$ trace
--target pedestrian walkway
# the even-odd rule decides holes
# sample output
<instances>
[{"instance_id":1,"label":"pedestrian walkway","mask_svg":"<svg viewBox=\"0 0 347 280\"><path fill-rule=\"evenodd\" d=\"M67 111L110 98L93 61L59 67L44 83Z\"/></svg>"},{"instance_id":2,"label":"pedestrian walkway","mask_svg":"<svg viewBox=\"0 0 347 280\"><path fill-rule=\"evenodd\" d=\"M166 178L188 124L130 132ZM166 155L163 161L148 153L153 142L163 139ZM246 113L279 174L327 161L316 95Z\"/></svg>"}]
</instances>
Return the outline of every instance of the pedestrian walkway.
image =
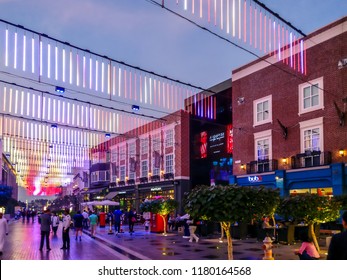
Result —
<instances>
[{"instance_id":1,"label":"pedestrian walkway","mask_svg":"<svg viewBox=\"0 0 347 280\"><path fill-rule=\"evenodd\" d=\"M91 238L89 231L85 230L81 241L75 239L73 230L70 231L70 237L71 241L70 250L61 250L62 241L61 234L61 228L58 229L58 236L50 236L52 251L39 251L40 233L40 225L36 222L23 222L20 220L11 222L9 226L10 232L6 239L4 251L1 260L115 260L119 259L148 260L227 260L227 248L226 239L222 244L217 236L201 237L198 243L191 243L181 235L176 232L170 232L165 236L161 234L145 232L143 225L136 225L133 234L126 232L116 235L108 226L103 228L98 227L95 240ZM254 238L243 240L233 240L233 255L235 260L261 260L264 255L261 242L257 242ZM296 260L299 258L294 255L294 250L299 248L300 244L289 245L273 244L273 255L276 260ZM321 259L326 259L326 248L322 239L321 255Z\"/></svg>"}]
</instances>

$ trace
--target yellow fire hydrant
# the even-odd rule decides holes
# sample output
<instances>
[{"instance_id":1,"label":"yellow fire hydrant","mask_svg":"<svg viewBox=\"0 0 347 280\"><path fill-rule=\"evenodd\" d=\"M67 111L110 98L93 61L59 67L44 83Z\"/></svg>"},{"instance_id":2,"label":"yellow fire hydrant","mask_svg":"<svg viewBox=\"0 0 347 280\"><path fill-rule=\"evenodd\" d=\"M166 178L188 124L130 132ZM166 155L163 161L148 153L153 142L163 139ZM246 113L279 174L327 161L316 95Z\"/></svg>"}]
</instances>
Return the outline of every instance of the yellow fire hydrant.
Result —
<instances>
[{"instance_id":1,"label":"yellow fire hydrant","mask_svg":"<svg viewBox=\"0 0 347 280\"><path fill-rule=\"evenodd\" d=\"M273 256L272 255L272 250L273 246L272 244L272 240L268 235L263 241L262 249L264 250L264 255L263 260L274 260Z\"/></svg>"}]
</instances>

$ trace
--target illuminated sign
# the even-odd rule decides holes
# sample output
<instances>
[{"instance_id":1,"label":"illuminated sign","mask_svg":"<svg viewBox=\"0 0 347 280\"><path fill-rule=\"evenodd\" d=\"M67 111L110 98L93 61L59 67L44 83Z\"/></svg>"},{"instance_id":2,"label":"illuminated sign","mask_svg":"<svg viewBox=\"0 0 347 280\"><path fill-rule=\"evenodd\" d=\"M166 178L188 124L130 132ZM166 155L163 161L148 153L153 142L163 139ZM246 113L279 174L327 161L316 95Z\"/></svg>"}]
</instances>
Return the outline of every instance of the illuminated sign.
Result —
<instances>
[{"instance_id":1,"label":"illuminated sign","mask_svg":"<svg viewBox=\"0 0 347 280\"><path fill-rule=\"evenodd\" d=\"M161 191L162 190L161 187L154 187L156 188L151 188L151 191Z\"/></svg>"},{"instance_id":2,"label":"illuminated sign","mask_svg":"<svg viewBox=\"0 0 347 280\"><path fill-rule=\"evenodd\" d=\"M260 176L248 176L248 181L252 183L258 182L262 182L262 177Z\"/></svg>"}]
</instances>

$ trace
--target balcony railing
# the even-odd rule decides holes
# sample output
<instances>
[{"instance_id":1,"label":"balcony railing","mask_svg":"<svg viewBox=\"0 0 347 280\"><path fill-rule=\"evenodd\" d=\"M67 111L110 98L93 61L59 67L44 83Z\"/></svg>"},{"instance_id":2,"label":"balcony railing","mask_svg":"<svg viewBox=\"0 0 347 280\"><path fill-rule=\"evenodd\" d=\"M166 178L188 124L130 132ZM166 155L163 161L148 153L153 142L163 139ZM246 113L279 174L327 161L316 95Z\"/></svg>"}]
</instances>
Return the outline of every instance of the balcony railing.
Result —
<instances>
[{"instance_id":1,"label":"balcony railing","mask_svg":"<svg viewBox=\"0 0 347 280\"><path fill-rule=\"evenodd\" d=\"M268 160L264 160L252 161L248 163L247 164L247 170L246 168L247 174L260 173L266 172L273 171L278 169L278 160L274 159L270 159L272 160L266 159Z\"/></svg>"},{"instance_id":2,"label":"balcony railing","mask_svg":"<svg viewBox=\"0 0 347 280\"><path fill-rule=\"evenodd\" d=\"M158 175L152 175L151 177L151 181L154 182L156 181L160 181L160 176Z\"/></svg>"},{"instance_id":3,"label":"balcony railing","mask_svg":"<svg viewBox=\"0 0 347 280\"><path fill-rule=\"evenodd\" d=\"M317 166L327 165L331 164L332 159L331 156L331 152L311 151L306 151L308 152L298 154L294 156L291 157L291 168L295 169L300 168L314 167Z\"/></svg>"},{"instance_id":4,"label":"balcony railing","mask_svg":"<svg viewBox=\"0 0 347 280\"><path fill-rule=\"evenodd\" d=\"M174 174L172 173L166 173L165 172L164 177L165 180L174 179Z\"/></svg>"}]
</instances>

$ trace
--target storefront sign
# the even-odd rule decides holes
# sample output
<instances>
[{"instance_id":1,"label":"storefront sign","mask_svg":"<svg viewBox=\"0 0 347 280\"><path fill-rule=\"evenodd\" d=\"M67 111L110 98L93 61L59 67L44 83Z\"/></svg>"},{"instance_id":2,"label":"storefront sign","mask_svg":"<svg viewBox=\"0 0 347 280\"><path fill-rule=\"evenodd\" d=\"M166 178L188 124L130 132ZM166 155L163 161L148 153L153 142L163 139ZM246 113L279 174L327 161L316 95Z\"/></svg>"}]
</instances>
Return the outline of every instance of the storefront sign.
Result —
<instances>
[{"instance_id":1,"label":"storefront sign","mask_svg":"<svg viewBox=\"0 0 347 280\"><path fill-rule=\"evenodd\" d=\"M248 176L248 181L252 183L261 182L262 182L262 177L260 176Z\"/></svg>"},{"instance_id":2,"label":"storefront sign","mask_svg":"<svg viewBox=\"0 0 347 280\"><path fill-rule=\"evenodd\" d=\"M161 187L154 187L156 188L151 188L151 191L161 191L162 190Z\"/></svg>"}]
</instances>

